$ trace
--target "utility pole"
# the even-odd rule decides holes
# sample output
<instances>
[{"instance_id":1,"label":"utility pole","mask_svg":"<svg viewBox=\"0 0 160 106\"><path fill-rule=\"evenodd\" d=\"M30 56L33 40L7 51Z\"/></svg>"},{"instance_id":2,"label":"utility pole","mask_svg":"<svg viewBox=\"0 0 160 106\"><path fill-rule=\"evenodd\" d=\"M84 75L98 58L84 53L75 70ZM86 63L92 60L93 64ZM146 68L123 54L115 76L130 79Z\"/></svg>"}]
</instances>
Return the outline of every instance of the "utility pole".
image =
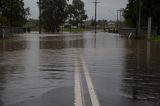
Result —
<instances>
[{"instance_id":1,"label":"utility pole","mask_svg":"<svg viewBox=\"0 0 160 106\"><path fill-rule=\"evenodd\" d=\"M39 33L40 35L42 31L41 28L42 30L41 19L41 0L39 0L38 4L39 6Z\"/></svg>"},{"instance_id":2,"label":"utility pole","mask_svg":"<svg viewBox=\"0 0 160 106\"><path fill-rule=\"evenodd\" d=\"M97 3L101 3L99 2L96 0L94 0L96 1L92 3L95 3L95 33L97 33Z\"/></svg>"},{"instance_id":3,"label":"utility pole","mask_svg":"<svg viewBox=\"0 0 160 106\"><path fill-rule=\"evenodd\" d=\"M122 17L124 10L125 9L121 9L117 10L117 30L121 28L122 28Z\"/></svg>"},{"instance_id":4,"label":"utility pole","mask_svg":"<svg viewBox=\"0 0 160 106\"><path fill-rule=\"evenodd\" d=\"M10 0L10 27L12 27L12 26L13 21L12 23L13 18L12 20L13 14L13 0Z\"/></svg>"},{"instance_id":5,"label":"utility pole","mask_svg":"<svg viewBox=\"0 0 160 106\"><path fill-rule=\"evenodd\" d=\"M152 18L153 17L149 16L148 21L148 38L152 37L151 36L152 23Z\"/></svg>"},{"instance_id":6,"label":"utility pole","mask_svg":"<svg viewBox=\"0 0 160 106\"><path fill-rule=\"evenodd\" d=\"M136 36L138 37L140 35L141 29L141 0L136 0Z\"/></svg>"},{"instance_id":7,"label":"utility pole","mask_svg":"<svg viewBox=\"0 0 160 106\"><path fill-rule=\"evenodd\" d=\"M122 17L124 10L123 8L119 10L120 12L120 28L122 28Z\"/></svg>"},{"instance_id":8,"label":"utility pole","mask_svg":"<svg viewBox=\"0 0 160 106\"><path fill-rule=\"evenodd\" d=\"M136 0L136 37L138 37L138 0Z\"/></svg>"},{"instance_id":9,"label":"utility pole","mask_svg":"<svg viewBox=\"0 0 160 106\"><path fill-rule=\"evenodd\" d=\"M139 0L139 10L138 15L139 13L138 17L139 15L138 22L138 35L142 34L141 33L141 0Z\"/></svg>"},{"instance_id":10,"label":"utility pole","mask_svg":"<svg viewBox=\"0 0 160 106\"><path fill-rule=\"evenodd\" d=\"M72 27L71 20L72 22L71 17L71 13L70 15L69 23L70 25L70 32L72 31Z\"/></svg>"},{"instance_id":11,"label":"utility pole","mask_svg":"<svg viewBox=\"0 0 160 106\"><path fill-rule=\"evenodd\" d=\"M120 8L119 12L120 10L120 28L122 28L121 24L122 22L122 10Z\"/></svg>"},{"instance_id":12,"label":"utility pole","mask_svg":"<svg viewBox=\"0 0 160 106\"><path fill-rule=\"evenodd\" d=\"M147 33L149 39L151 37L152 29L152 10L153 6L152 8L152 2L150 0L149 5L150 3L149 7L150 9L149 10L148 23L148 35Z\"/></svg>"},{"instance_id":13,"label":"utility pole","mask_svg":"<svg viewBox=\"0 0 160 106\"><path fill-rule=\"evenodd\" d=\"M117 32L119 28L119 10L117 10Z\"/></svg>"}]
</instances>

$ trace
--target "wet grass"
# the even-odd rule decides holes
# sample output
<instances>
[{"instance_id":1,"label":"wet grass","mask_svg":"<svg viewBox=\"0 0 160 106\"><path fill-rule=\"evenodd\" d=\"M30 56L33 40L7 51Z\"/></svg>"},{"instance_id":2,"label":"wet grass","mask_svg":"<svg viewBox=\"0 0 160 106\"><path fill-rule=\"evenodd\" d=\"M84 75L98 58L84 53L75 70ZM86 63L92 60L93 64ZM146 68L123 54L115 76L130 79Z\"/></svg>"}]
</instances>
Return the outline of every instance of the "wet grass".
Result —
<instances>
[{"instance_id":1,"label":"wet grass","mask_svg":"<svg viewBox=\"0 0 160 106\"><path fill-rule=\"evenodd\" d=\"M39 27L37 26L38 27L34 27L30 30L33 31L39 31Z\"/></svg>"},{"instance_id":2,"label":"wet grass","mask_svg":"<svg viewBox=\"0 0 160 106\"><path fill-rule=\"evenodd\" d=\"M74 28L70 29L71 28L65 28L61 31L64 32L71 32L75 33L87 31L90 29L78 28Z\"/></svg>"},{"instance_id":3,"label":"wet grass","mask_svg":"<svg viewBox=\"0 0 160 106\"><path fill-rule=\"evenodd\" d=\"M61 32L68 32L77 33L91 30L92 29L79 28L71 28L73 29L68 28L64 28L59 31ZM30 30L32 31L39 31L39 28L37 27L35 27ZM44 31L44 29L41 30Z\"/></svg>"},{"instance_id":4,"label":"wet grass","mask_svg":"<svg viewBox=\"0 0 160 106\"><path fill-rule=\"evenodd\" d=\"M4 36L0 36L0 40L3 40L8 39L12 37L16 37L20 35L13 33L11 34L7 34L3 37Z\"/></svg>"},{"instance_id":5,"label":"wet grass","mask_svg":"<svg viewBox=\"0 0 160 106\"><path fill-rule=\"evenodd\" d=\"M160 42L160 35L156 35L158 36L152 36L151 38L147 38L152 41Z\"/></svg>"}]
</instances>

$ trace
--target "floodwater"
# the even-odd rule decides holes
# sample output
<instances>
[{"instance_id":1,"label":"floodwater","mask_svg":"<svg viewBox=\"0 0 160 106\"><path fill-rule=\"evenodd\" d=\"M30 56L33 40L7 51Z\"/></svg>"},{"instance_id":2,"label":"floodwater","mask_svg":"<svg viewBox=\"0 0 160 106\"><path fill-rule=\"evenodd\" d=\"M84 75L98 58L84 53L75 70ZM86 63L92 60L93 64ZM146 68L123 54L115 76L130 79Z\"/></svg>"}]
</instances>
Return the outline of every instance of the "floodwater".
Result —
<instances>
[{"instance_id":1,"label":"floodwater","mask_svg":"<svg viewBox=\"0 0 160 106\"><path fill-rule=\"evenodd\" d=\"M156 42L151 42L143 39L139 40L127 39L116 34L100 32L96 34L89 32L73 34L75 33L49 34L42 34L40 35L36 33L26 34L0 39L0 106L74 106L74 78L75 66L74 62L75 58L84 57L87 66L90 71L91 77L101 106L160 106L160 43ZM83 72L82 71L81 75L84 96L85 106L92 106ZM79 64L83 64L80 61L79 59Z\"/></svg>"}]
</instances>

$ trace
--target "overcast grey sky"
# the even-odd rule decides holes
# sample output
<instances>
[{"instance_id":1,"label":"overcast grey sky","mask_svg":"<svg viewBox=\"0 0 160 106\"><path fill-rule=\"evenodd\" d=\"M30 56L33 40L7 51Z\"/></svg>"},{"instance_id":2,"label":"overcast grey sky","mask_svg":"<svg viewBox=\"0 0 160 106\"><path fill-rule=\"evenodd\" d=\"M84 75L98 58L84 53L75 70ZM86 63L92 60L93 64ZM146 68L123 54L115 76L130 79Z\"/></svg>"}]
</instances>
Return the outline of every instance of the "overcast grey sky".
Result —
<instances>
[{"instance_id":1,"label":"overcast grey sky","mask_svg":"<svg viewBox=\"0 0 160 106\"><path fill-rule=\"evenodd\" d=\"M99 19L115 20L116 20L116 10L121 8L125 8L128 0L99 0L100 3L98 4L98 8L97 12L98 10L97 17ZM37 1L39 0L24 0L25 4L26 7L30 7L31 16L29 17L32 18L37 19L38 17L38 10ZM94 16L94 4L92 2L95 0L83 0L85 4L85 8L86 12L89 17L89 19L93 18L91 17Z\"/></svg>"}]
</instances>

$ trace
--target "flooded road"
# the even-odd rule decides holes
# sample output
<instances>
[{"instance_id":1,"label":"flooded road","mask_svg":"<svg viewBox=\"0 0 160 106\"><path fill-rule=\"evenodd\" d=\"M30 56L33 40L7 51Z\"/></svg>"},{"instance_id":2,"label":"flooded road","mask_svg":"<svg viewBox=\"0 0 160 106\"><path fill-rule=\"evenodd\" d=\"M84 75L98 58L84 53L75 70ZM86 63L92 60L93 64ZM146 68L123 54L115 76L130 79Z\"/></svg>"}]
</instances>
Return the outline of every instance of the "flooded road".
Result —
<instances>
[{"instance_id":1,"label":"flooded road","mask_svg":"<svg viewBox=\"0 0 160 106\"><path fill-rule=\"evenodd\" d=\"M160 43L147 41L148 40L132 40L121 37L117 34L112 34L100 32L96 35L91 32L84 32L86 33L69 34L71 33L55 34L44 34L40 35L35 33L16 36L3 39L0 39L0 106L85 106L150 106L160 106Z\"/></svg>"}]
</instances>

